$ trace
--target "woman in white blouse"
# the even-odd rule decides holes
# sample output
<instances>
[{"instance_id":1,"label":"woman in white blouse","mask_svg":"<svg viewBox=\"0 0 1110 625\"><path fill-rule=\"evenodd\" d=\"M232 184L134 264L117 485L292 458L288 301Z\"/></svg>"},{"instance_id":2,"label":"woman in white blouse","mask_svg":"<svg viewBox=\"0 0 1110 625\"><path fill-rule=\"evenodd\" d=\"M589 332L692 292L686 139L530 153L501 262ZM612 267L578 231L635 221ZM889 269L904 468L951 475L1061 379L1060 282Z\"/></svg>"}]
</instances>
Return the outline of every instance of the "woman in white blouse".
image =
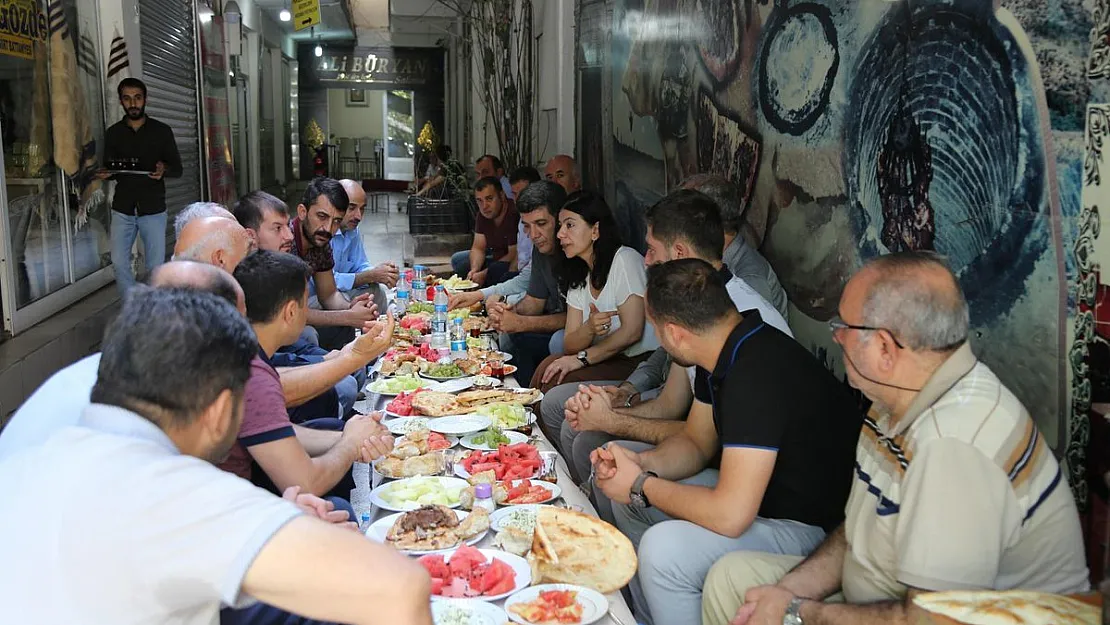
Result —
<instances>
[{"instance_id":1,"label":"woman in white blouse","mask_svg":"<svg viewBox=\"0 0 1110 625\"><path fill-rule=\"evenodd\" d=\"M623 379L658 346L653 329L646 322L644 300L646 277L643 257L636 250L622 245L611 210L601 196L593 192L581 191L570 195L559 213L558 240L567 258L554 269L560 290L567 293L567 317L565 329L564 355L552 355L539 365L531 385L545 391L566 382Z\"/></svg>"}]
</instances>

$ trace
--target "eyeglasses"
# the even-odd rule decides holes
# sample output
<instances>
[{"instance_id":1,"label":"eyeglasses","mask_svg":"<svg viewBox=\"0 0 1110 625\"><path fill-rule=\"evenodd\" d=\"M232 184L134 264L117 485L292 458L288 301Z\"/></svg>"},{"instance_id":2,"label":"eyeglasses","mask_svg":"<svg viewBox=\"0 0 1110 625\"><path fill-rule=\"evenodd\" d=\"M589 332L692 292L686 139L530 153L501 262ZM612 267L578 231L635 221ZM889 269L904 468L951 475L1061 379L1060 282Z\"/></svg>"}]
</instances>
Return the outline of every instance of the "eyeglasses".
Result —
<instances>
[{"instance_id":1,"label":"eyeglasses","mask_svg":"<svg viewBox=\"0 0 1110 625\"><path fill-rule=\"evenodd\" d=\"M862 331L884 331L888 333L895 344L900 349L904 349L904 347L891 330L886 328L871 326L850 324L846 322L838 315L830 319L828 323L830 330L835 333L835 331L848 329Z\"/></svg>"}]
</instances>

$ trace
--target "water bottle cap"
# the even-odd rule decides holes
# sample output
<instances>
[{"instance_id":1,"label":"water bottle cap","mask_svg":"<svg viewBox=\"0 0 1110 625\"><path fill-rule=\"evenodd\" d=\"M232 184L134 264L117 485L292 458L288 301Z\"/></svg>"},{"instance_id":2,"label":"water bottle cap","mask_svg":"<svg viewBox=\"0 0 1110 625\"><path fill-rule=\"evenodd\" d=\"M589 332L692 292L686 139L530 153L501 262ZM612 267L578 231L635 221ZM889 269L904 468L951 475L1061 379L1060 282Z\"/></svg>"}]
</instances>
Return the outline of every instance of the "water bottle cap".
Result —
<instances>
[{"instance_id":1,"label":"water bottle cap","mask_svg":"<svg viewBox=\"0 0 1110 625\"><path fill-rule=\"evenodd\" d=\"M488 483L480 483L475 486L475 494L476 498L483 499L492 497L492 485Z\"/></svg>"},{"instance_id":2,"label":"water bottle cap","mask_svg":"<svg viewBox=\"0 0 1110 625\"><path fill-rule=\"evenodd\" d=\"M414 265L414 269L417 270L424 270L426 266L422 265Z\"/></svg>"}]
</instances>

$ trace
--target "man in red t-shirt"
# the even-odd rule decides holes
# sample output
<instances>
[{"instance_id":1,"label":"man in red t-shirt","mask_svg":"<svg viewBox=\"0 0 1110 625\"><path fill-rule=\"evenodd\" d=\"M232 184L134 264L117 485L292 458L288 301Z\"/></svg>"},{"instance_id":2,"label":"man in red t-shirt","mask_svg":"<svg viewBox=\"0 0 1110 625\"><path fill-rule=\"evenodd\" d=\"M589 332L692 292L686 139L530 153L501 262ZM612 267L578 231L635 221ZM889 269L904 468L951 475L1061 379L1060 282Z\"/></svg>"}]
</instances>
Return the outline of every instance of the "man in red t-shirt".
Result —
<instances>
[{"instance_id":1,"label":"man in red t-shirt","mask_svg":"<svg viewBox=\"0 0 1110 625\"><path fill-rule=\"evenodd\" d=\"M510 271L510 266L516 258L519 216L512 201L506 198L500 181L494 177L484 177L475 184L475 197L479 212L476 218L474 239L471 250L457 253L452 256L453 269L457 275L464 276L482 286L489 286L503 282L514 275Z\"/></svg>"},{"instance_id":2,"label":"man in red t-shirt","mask_svg":"<svg viewBox=\"0 0 1110 625\"><path fill-rule=\"evenodd\" d=\"M348 480L354 461L369 462L392 450L393 440L375 418L360 415L347 420L342 432L315 430L294 425L289 421L281 380L269 361L278 347L292 342L304 328L307 311L307 281L312 272L306 262L292 255L260 250L240 263L234 274L245 294L247 314L258 340L259 354L251 364L251 374L245 389L244 413L236 444L221 468L262 484L272 483L278 493L291 486L299 486L304 493L346 498L354 484ZM369 358L388 349L394 325L391 317L388 322L371 324L359 339L343 348L335 358ZM252 460L257 463L267 479L252 474Z\"/></svg>"}]
</instances>

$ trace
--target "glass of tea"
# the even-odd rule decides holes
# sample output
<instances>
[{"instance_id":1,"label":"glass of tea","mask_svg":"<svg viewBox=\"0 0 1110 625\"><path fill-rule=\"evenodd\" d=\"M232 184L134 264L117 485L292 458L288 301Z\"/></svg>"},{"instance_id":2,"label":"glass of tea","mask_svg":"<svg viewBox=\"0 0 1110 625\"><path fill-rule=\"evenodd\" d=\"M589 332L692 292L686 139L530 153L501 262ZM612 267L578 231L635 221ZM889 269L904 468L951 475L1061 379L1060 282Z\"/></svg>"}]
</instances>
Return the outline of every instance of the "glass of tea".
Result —
<instances>
[{"instance_id":1,"label":"glass of tea","mask_svg":"<svg viewBox=\"0 0 1110 625\"><path fill-rule=\"evenodd\" d=\"M505 375L504 366L504 362L498 358L493 360L489 361L489 365L491 373L491 376L499 380L504 381Z\"/></svg>"}]
</instances>

